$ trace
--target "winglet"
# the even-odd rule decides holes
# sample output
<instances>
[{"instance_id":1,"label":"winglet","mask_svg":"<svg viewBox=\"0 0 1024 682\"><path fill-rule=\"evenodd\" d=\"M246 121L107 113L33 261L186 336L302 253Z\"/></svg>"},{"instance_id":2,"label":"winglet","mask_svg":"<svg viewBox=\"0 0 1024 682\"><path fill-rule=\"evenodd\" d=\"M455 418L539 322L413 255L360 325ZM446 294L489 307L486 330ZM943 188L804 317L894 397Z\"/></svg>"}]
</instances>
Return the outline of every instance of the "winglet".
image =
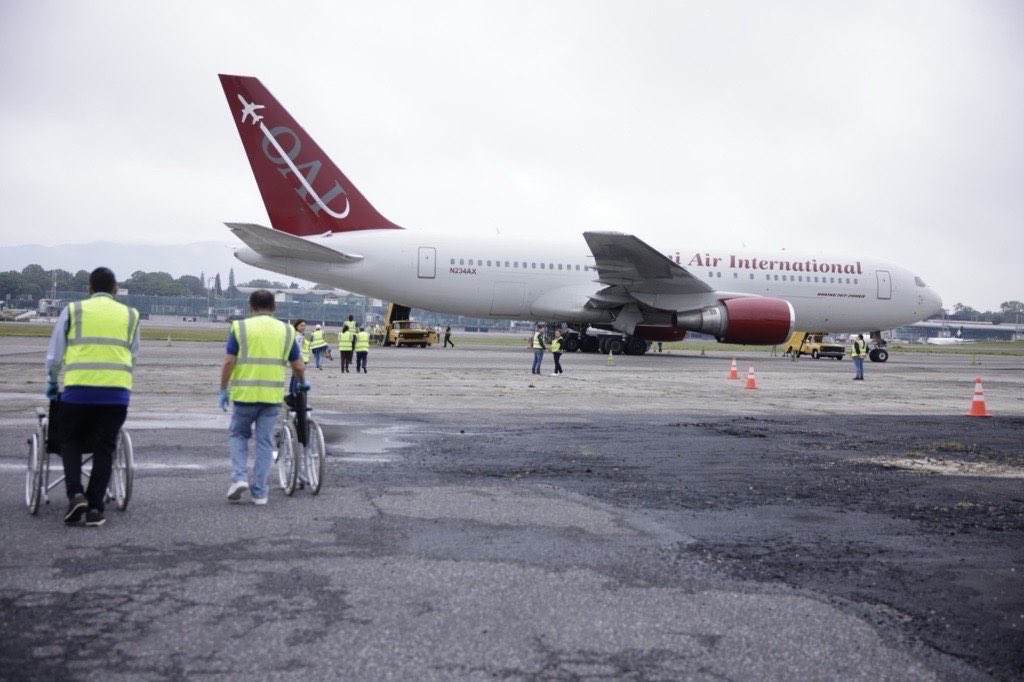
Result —
<instances>
[{"instance_id":1,"label":"winglet","mask_svg":"<svg viewBox=\"0 0 1024 682\"><path fill-rule=\"evenodd\" d=\"M221 74L220 78L229 106L267 210L273 228L298 236L371 229L402 229L381 215L363 196L314 141L256 78Z\"/></svg>"}]
</instances>

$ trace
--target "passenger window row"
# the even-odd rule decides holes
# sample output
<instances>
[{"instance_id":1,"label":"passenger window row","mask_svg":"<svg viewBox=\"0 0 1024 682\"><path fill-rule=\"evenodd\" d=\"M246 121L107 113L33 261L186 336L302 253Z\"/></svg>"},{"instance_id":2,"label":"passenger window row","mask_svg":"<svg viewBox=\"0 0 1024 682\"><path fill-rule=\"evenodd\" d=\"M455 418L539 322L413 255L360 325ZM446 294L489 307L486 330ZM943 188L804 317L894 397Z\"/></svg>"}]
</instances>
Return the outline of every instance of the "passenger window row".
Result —
<instances>
[{"instance_id":1,"label":"passenger window row","mask_svg":"<svg viewBox=\"0 0 1024 682\"><path fill-rule=\"evenodd\" d=\"M450 265L504 268L517 269L533 269L567 271L583 271L596 269L590 266L582 266L578 264L548 263L542 263L521 261L470 259L460 259L450 258Z\"/></svg>"},{"instance_id":2,"label":"passenger window row","mask_svg":"<svg viewBox=\"0 0 1024 682\"><path fill-rule=\"evenodd\" d=\"M780 276L782 281L814 283L822 283L843 284L845 279L845 284L859 284L859 278L853 278L814 276L807 275L806 278L802 275L779 275L765 274L766 281L780 281ZM722 272L709 271L708 278L721 278ZM748 273L751 280L755 279L754 273ZM739 273L733 272L734 279L738 279Z\"/></svg>"}]
</instances>

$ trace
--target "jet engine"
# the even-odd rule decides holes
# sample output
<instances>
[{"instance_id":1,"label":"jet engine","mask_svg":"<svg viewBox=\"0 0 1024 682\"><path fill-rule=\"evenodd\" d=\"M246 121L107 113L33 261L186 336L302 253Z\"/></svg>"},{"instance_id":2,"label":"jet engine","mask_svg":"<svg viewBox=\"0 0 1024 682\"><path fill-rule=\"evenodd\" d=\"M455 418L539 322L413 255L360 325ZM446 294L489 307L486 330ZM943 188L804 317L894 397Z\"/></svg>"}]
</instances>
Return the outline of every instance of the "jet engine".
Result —
<instances>
[{"instance_id":1,"label":"jet engine","mask_svg":"<svg viewBox=\"0 0 1024 682\"><path fill-rule=\"evenodd\" d=\"M759 297L738 297L724 300L715 305L695 310L675 312L671 323L677 328L714 335L721 342L744 344L780 344L788 338L794 325L795 315L791 304L785 300Z\"/></svg>"}]
</instances>

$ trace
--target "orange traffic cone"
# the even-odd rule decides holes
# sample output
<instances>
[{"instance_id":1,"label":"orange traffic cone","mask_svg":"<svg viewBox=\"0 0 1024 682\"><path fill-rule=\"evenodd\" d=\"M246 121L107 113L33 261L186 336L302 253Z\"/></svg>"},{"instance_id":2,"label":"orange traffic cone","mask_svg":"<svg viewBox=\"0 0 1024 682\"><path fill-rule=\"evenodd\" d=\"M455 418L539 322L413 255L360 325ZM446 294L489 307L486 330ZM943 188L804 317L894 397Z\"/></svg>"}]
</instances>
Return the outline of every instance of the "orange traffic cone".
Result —
<instances>
[{"instance_id":1,"label":"orange traffic cone","mask_svg":"<svg viewBox=\"0 0 1024 682\"><path fill-rule=\"evenodd\" d=\"M748 374L745 387L747 389L757 389L757 385L754 373L753 365L749 366Z\"/></svg>"},{"instance_id":2,"label":"orange traffic cone","mask_svg":"<svg viewBox=\"0 0 1024 682\"><path fill-rule=\"evenodd\" d=\"M727 377L729 379L738 379L738 375L736 359L734 357L732 360L731 368Z\"/></svg>"},{"instance_id":3,"label":"orange traffic cone","mask_svg":"<svg viewBox=\"0 0 1024 682\"><path fill-rule=\"evenodd\" d=\"M991 413L987 412L982 385L982 381L979 376L976 380L974 393L970 411L965 415L973 417L989 417L993 416Z\"/></svg>"}]
</instances>

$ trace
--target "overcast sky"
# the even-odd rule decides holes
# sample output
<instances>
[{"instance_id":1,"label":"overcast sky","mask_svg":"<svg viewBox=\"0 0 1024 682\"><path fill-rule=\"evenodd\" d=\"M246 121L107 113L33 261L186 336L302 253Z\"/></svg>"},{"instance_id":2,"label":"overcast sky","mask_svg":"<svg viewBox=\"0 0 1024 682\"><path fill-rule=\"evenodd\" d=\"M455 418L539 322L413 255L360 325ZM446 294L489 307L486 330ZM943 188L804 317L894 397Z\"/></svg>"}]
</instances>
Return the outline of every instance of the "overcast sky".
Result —
<instances>
[{"instance_id":1,"label":"overcast sky","mask_svg":"<svg viewBox=\"0 0 1024 682\"><path fill-rule=\"evenodd\" d=\"M328 3L254 2L4 2L0 8L0 245L105 241L158 243L233 240L222 220L268 221L217 78L219 72L258 76L383 214L407 229L543 237L592 229L628 231L665 250L755 248L850 254L888 259L918 272L951 305L959 300L984 309L1024 296L1024 2L532 2Z\"/></svg>"}]
</instances>

